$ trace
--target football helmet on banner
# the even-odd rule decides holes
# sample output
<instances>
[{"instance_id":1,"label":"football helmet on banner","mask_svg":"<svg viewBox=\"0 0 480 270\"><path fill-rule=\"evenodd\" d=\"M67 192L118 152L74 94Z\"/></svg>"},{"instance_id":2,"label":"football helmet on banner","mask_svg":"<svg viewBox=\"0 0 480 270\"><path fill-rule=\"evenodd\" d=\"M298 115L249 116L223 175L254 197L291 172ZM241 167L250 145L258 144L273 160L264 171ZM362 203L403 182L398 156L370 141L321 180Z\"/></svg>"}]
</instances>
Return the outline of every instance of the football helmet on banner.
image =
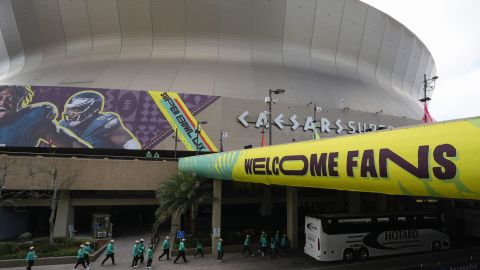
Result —
<instances>
[{"instance_id":1,"label":"football helmet on banner","mask_svg":"<svg viewBox=\"0 0 480 270\"><path fill-rule=\"evenodd\" d=\"M96 92L81 92L74 95L70 98L65 106L64 114L64 118L69 124L72 127L76 126L95 115L99 113L103 108L104 99L102 95Z\"/></svg>"}]
</instances>

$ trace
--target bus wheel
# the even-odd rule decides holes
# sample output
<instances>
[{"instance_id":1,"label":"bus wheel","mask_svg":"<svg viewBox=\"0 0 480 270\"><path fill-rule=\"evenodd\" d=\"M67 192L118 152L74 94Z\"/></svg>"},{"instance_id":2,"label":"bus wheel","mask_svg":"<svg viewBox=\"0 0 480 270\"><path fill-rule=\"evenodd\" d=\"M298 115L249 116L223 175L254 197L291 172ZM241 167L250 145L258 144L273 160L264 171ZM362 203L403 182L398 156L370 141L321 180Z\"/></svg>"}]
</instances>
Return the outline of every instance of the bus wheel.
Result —
<instances>
[{"instance_id":1,"label":"bus wheel","mask_svg":"<svg viewBox=\"0 0 480 270\"><path fill-rule=\"evenodd\" d=\"M343 257L344 261L349 262L353 262L354 258L354 254L353 250L349 249L348 249L344 251Z\"/></svg>"},{"instance_id":2,"label":"bus wheel","mask_svg":"<svg viewBox=\"0 0 480 270\"><path fill-rule=\"evenodd\" d=\"M441 249L441 247L440 242L436 241L432 243L432 251L437 252L435 251L440 251Z\"/></svg>"},{"instance_id":3,"label":"bus wheel","mask_svg":"<svg viewBox=\"0 0 480 270\"><path fill-rule=\"evenodd\" d=\"M365 248L361 248L358 252L359 259L362 261L364 261L368 259L369 257L369 253L367 249Z\"/></svg>"}]
</instances>

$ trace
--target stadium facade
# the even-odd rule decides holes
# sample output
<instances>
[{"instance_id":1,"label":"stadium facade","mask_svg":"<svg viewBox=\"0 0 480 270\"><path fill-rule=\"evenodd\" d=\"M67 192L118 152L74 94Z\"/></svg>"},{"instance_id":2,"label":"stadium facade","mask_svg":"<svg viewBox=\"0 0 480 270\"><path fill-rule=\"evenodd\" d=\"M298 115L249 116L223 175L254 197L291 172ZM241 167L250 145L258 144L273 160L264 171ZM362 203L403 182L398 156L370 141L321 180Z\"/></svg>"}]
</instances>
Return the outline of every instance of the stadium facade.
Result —
<instances>
[{"instance_id":1,"label":"stadium facade","mask_svg":"<svg viewBox=\"0 0 480 270\"><path fill-rule=\"evenodd\" d=\"M23 103L11 109L0 99L4 111L12 111L1 121L0 137L7 153L11 147L45 147L119 149L138 149L151 151L180 150L206 152L262 146L262 131L267 145L270 132L273 144L312 139L316 131L323 138L420 123L424 111L418 99L423 97L424 73L429 78L436 74L435 63L428 49L411 31L383 12L357 0L80 0L14 1L0 1L0 84L10 86L10 98ZM141 160L92 159L88 158L58 158L66 196L62 197L57 214L56 236L67 235L67 225L74 224L76 228L90 228L90 215L100 212L121 216L132 214L135 220L144 215L151 215L156 203L152 192L158 183L176 171L176 161L156 162ZM224 186L224 214L246 205L249 212L268 217L278 208L281 217L286 201L298 203L299 211L350 211L365 210L370 204L385 210L398 207L393 198L353 193L306 189L285 195L285 187ZM40 176L28 176L27 166L51 167L49 157L4 155L2 160L8 169L4 183L5 190L49 190L49 183ZM44 216L38 210L36 216L15 213L4 207L1 214L9 217L10 230L0 231L0 237L10 237L24 230L41 230L32 228L32 218L44 223ZM30 209L44 209L48 201L19 199L14 203ZM39 115L43 115L32 130L16 128L22 120L27 122ZM46 125L55 125L57 133L39 132ZM27 139L17 140L21 132L28 134ZM269 115L269 91L273 98ZM75 182L66 184L67 180L74 174ZM195 131L202 122L199 136ZM129 222L119 218L115 223ZM125 213L117 209L123 205Z\"/></svg>"}]
</instances>

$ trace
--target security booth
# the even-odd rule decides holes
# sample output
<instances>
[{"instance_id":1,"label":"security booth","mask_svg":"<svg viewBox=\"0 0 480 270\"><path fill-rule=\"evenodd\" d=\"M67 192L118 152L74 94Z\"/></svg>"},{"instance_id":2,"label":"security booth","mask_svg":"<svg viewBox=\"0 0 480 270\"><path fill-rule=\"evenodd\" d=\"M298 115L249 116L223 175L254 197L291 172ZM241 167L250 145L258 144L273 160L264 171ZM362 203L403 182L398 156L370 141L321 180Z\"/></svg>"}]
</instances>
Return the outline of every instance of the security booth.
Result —
<instances>
[{"instance_id":1,"label":"security booth","mask_svg":"<svg viewBox=\"0 0 480 270\"><path fill-rule=\"evenodd\" d=\"M112 225L110 221L110 214L93 214L92 219L92 228L93 238L95 239L102 238L111 237L112 233Z\"/></svg>"}]
</instances>

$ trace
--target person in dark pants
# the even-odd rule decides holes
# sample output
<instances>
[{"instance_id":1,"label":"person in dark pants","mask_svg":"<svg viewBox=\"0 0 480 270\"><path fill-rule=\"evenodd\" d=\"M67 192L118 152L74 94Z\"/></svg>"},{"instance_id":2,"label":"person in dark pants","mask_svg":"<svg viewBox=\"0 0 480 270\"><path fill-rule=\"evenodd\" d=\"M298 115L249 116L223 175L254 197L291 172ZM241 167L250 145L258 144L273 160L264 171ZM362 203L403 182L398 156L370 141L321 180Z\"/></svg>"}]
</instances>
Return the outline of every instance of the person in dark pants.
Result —
<instances>
[{"instance_id":1,"label":"person in dark pants","mask_svg":"<svg viewBox=\"0 0 480 270\"><path fill-rule=\"evenodd\" d=\"M90 270L89 269L85 264L85 258L84 260L85 254L85 247L82 243L82 245L80 245L80 248L77 253L77 262L74 268L72 269L76 269L78 265L82 265L84 269Z\"/></svg>"},{"instance_id":2,"label":"person in dark pants","mask_svg":"<svg viewBox=\"0 0 480 270\"><path fill-rule=\"evenodd\" d=\"M132 252L133 260L131 266L132 267L136 268L139 266L137 266L140 256L140 241L138 240L136 240L134 245L133 248Z\"/></svg>"},{"instance_id":3,"label":"person in dark pants","mask_svg":"<svg viewBox=\"0 0 480 270\"><path fill-rule=\"evenodd\" d=\"M280 254L285 256L286 254L287 256L287 249L288 243L288 239L286 234L283 234L283 236L280 243Z\"/></svg>"},{"instance_id":4,"label":"person in dark pants","mask_svg":"<svg viewBox=\"0 0 480 270\"><path fill-rule=\"evenodd\" d=\"M176 264L177 260L181 257L182 257L185 264L187 261L185 255L185 240L187 239L182 239L179 245L178 252L178 254L175 260L174 259L174 264Z\"/></svg>"},{"instance_id":5,"label":"person in dark pants","mask_svg":"<svg viewBox=\"0 0 480 270\"><path fill-rule=\"evenodd\" d=\"M217 246L217 250L218 254L217 258L217 262L223 262L223 254L224 256L223 247L223 240L224 239L220 238Z\"/></svg>"},{"instance_id":6,"label":"person in dark pants","mask_svg":"<svg viewBox=\"0 0 480 270\"><path fill-rule=\"evenodd\" d=\"M165 255L167 256L167 260L169 260L169 246L170 248L169 238L171 237L167 236L166 236L164 241L163 242L162 246L163 252L161 255L160 257L159 255L159 260L161 260L161 258Z\"/></svg>"},{"instance_id":7,"label":"person in dark pants","mask_svg":"<svg viewBox=\"0 0 480 270\"><path fill-rule=\"evenodd\" d=\"M26 257L27 265L26 269L29 270L31 270L33 265L34 265L35 261L37 258L34 248L35 247L30 247Z\"/></svg>"},{"instance_id":8,"label":"person in dark pants","mask_svg":"<svg viewBox=\"0 0 480 270\"><path fill-rule=\"evenodd\" d=\"M110 258L111 258L113 266L114 264L115 266L114 252L114 248L113 244L116 242L112 239L108 245L107 244L106 253L106 258L102 261L101 265L103 266L106 261Z\"/></svg>"},{"instance_id":9,"label":"person in dark pants","mask_svg":"<svg viewBox=\"0 0 480 270\"><path fill-rule=\"evenodd\" d=\"M150 269L151 269L151 267L153 259L153 245L149 245L149 249L148 247L146 254L147 252L147 259L148 259L147 263L147 267L145 268Z\"/></svg>"},{"instance_id":10,"label":"person in dark pants","mask_svg":"<svg viewBox=\"0 0 480 270\"><path fill-rule=\"evenodd\" d=\"M260 237L260 246L261 254L263 258L267 257L268 253L268 247L267 234L264 232L263 231Z\"/></svg>"},{"instance_id":11,"label":"person in dark pants","mask_svg":"<svg viewBox=\"0 0 480 270\"><path fill-rule=\"evenodd\" d=\"M252 251L251 253L250 242L250 235L246 235L246 236L243 246L242 256L245 256L245 252L249 251L248 252L251 257L252 255L253 257Z\"/></svg>"},{"instance_id":12,"label":"person in dark pants","mask_svg":"<svg viewBox=\"0 0 480 270\"><path fill-rule=\"evenodd\" d=\"M144 254L145 252L144 239L140 239L139 248L139 260L141 264L144 264Z\"/></svg>"},{"instance_id":13,"label":"person in dark pants","mask_svg":"<svg viewBox=\"0 0 480 270\"><path fill-rule=\"evenodd\" d=\"M93 253L93 249L91 247L89 242L86 242L85 245L85 249L84 247L85 254L84 258L87 266L91 265L90 264L89 257L89 255Z\"/></svg>"},{"instance_id":14,"label":"person in dark pants","mask_svg":"<svg viewBox=\"0 0 480 270\"><path fill-rule=\"evenodd\" d=\"M201 255L202 259L204 257L203 248L203 246L200 240L198 240L196 246L196 251L194 255L195 258L197 255Z\"/></svg>"}]
</instances>

